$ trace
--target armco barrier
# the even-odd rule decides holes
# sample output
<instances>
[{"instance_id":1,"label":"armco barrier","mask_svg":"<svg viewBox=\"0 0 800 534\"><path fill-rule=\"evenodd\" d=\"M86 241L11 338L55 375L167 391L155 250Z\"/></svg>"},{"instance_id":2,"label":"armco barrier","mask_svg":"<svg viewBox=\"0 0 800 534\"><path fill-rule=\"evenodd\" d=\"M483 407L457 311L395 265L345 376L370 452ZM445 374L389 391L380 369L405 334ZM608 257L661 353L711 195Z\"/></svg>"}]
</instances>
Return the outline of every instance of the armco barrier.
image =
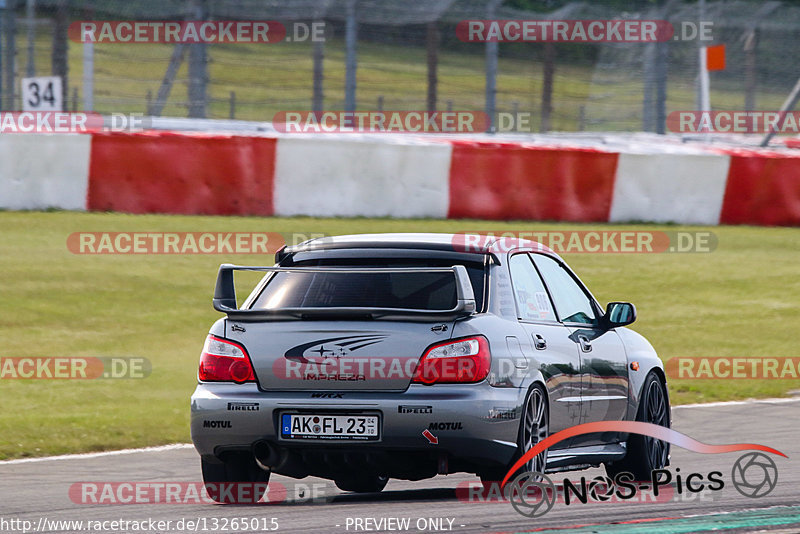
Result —
<instances>
[{"instance_id":1,"label":"armco barrier","mask_svg":"<svg viewBox=\"0 0 800 534\"><path fill-rule=\"evenodd\" d=\"M731 157L720 154L622 154L619 157L614 188L613 201L609 220L613 222L638 221L667 222L713 225L718 224Z\"/></svg>"},{"instance_id":2,"label":"armco barrier","mask_svg":"<svg viewBox=\"0 0 800 534\"><path fill-rule=\"evenodd\" d=\"M75 134L0 134L0 209L37 209L58 208L70 210L81 210L86 208L86 198L88 183L88 170L90 154L90 136Z\"/></svg>"},{"instance_id":3,"label":"armco barrier","mask_svg":"<svg viewBox=\"0 0 800 534\"><path fill-rule=\"evenodd\" d=\"M719 224L789 225L800 225L800 155L773 153L741 152L731 156L731 161Z\"/></svg>"},{"instance_id":4,"label":"armco barrier","mask_svg":"<svg viewBox=\"0 0 800 534\"><path fill-rule=\"evenodd\" d=\"M646 221L706 224L800 225L800 156L784 150L741 150L696 146L690 149L635 146L637 153L619 150L474 139L391 135L230 135L163 132L136 133L50 134L10 134L0 136L0 209L64 209L176 214L366 216L546 220L582 222Z\"/></svg>"},{"instance_id":5,"label":"armco barrier","mask_svg":"<svg viewBox=\"0 0 800 534\"><path fill-rule=\"evenodd\" d=\"M450 201L448 218L555 220L587 222L608 220L614 186L614 178L618 154L590 149L578 148L545 147L515 143L497 143L474 141L454 141L450 177Z\"/></svg>"},{"instance_id":6,"label":"armco barrier","mask_svg":"<svg viewBox=\"0 0 800 534\"><path fill-rule=\"evenodd\" d=\"M366 139L352 140L340 137L332 139L322 136L281 137L278 142L275 182L275 214L283 215L402 217L422 217L443 218L447 216L448 196L448 173L451 157L451 146L446 143L433 143L403 136L394 136L390 139Z\"/></svg>"},{"instance_id":7,"label":"armco barrier","mask_svg":"<svg viewBox=\"0 0 800 534\"><path fill-rule=\"evenodd\" d=\"M131 134L113 133L92 134L92 151L89 178L88 210L151 213L238 215L273 215L273 182L276 142L275 138L239 136L180 134L165 132L147 132Z\"/></svg>"}]
</instances>

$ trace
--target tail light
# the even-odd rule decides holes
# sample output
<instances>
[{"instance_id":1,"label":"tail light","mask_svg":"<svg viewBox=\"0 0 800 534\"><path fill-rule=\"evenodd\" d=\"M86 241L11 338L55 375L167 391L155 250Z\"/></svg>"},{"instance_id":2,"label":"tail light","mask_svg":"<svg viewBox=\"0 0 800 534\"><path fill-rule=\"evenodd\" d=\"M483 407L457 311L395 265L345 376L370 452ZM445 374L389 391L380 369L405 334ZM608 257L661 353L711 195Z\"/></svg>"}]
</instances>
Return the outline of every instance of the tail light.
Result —
<instances>
[{"instance_id":1,"label":"tail light","mask_svg":"<svg viewBox=\"0 0 800 534\"><path fill-rule=\"evenodd\" d=\"M234 382L238 383L255 382L255 375L247 351L241 344L208 334L201 355L198 374L199 380L217 382Z\"/></svg>"},{"instance_id":2,"label":"tail light","mask_svg":"<svg viewBox=\"0 0 800 534\"><path fill-rule=\"evenodd\" d=\"M488 375L491 363L491 356L487 339L481 335L447 342L432 346L424 353L417 366L412 381L418 383L428 384L441 383L472 383L481 381Z\"/></svg>"}]
</instances>

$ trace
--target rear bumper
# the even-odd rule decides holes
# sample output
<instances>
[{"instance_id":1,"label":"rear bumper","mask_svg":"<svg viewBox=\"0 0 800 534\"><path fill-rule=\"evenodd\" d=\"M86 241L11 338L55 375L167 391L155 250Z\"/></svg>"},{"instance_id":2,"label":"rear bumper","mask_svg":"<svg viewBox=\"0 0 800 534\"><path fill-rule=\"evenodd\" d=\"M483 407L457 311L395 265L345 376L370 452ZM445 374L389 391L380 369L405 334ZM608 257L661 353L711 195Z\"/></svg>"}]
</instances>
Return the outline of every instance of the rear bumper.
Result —
<instances>
[{"instance_id":1,"label":"rear bumper","mask_svg":"<svg viewBox=\"0 0 800 534\"><path fill-rule=\"evenodd\" d=\"M522 390L515 388L496 388L485 383L469 385L445 384L430 386L412 384L405 392L346 392L335 398L315 398L313 392L262 392L253 384L220 384L200 383L191 398L191 432L194 445L201 456L218 457L228 450L251 450L255 443L266 442L277 449L305 455L317 452L330 456L334 462L337 456L380 458L436 458L441 471L442 460L454 472L508 464L515 453L521 407L524 397ZM283 440L279 435L278 420L280 412L285 410L336 411L380 413L381 419L381 436L379 441L361 442ZM427 429L439 442L434 445L423 433Z\"/></svg>"}]
</instances>

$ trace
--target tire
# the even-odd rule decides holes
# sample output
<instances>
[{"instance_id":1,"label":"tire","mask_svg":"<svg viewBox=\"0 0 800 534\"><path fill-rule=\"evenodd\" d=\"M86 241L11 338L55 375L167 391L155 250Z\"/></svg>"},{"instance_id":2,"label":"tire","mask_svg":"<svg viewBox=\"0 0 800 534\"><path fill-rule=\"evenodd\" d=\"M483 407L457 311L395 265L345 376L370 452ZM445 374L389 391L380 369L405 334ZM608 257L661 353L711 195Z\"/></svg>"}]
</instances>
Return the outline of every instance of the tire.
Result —
<instances>
[{"instance_id":1,"label":"tire","mask_svg":"<svg viewBox=\"0 0 800 534\"><path fill-rule=\"evenodd\" d=\"M605 466L608 476L614 478L618 473L625 472L631 473L636 481L645 481L650 480L652 470L661 469L668 464L670 448L669 443L651 437L638 434L630 434L627 443L627 452L625 457L620 461ZM670 408L669 399L664 384L654 372L650 372L645 380L642 391L642 395L636 417L636 421L651 423L670 428Z\"/></svg>"},{"instance_id":2,"label":"tire","mask_svg":"<svg viewBox=\"0 0 800 534\"><path fill-rule=\"evenodd\" d=\"M336 478L334 481L337 487L343 491L358 493L377 493L382 491L388 483L388 477L374 474L367 474L354 477L340 478Z\"/></svg>"},{"instance_id":3,"label":"tire","mask_svg":"<svg viewBox=\"0 0 800 534\"><path fill-rule=\"evenodd\" d=\"M494 468L478 474L485 488L490 488L493 482L502 481L512 464L526 452L549 435L549 410L546 393L543 387L537 384L532 387L525 401L521 418L517 441L518 449L513 461L504 469ZM547 451L543 451L519 469L523 472L527 471L545 473Z\"/></svg>"},{"instance_id":4,"label":"tire","mask_svg":"<svg viewBox=\"0 0 800 534\"><path fill-rule=\"evenodd\" d=\"M520 454L524 453L549 436L549 409L546 392L543 387L537 384L531 390L526 401L521 423L519 440ZM536 472L544 474L546 467L547 449L525 464L522 469L531 472Z\"/></svg>"},{"instance_id":5,"label":"tire","mask_svg":"<svg viewBox=\"0 0 800 534\"><path fill-rule=\"evenodd\" d=\"M201 459L202 474L206 492L212 500L219 503L232 504L252 504L259 501L266 491L270 473L261 469L250 454L244 453L240 454L228 454L217 462ZM234 484L246 484L247 486L238 487Z\"/></svg>"}]
</instances>

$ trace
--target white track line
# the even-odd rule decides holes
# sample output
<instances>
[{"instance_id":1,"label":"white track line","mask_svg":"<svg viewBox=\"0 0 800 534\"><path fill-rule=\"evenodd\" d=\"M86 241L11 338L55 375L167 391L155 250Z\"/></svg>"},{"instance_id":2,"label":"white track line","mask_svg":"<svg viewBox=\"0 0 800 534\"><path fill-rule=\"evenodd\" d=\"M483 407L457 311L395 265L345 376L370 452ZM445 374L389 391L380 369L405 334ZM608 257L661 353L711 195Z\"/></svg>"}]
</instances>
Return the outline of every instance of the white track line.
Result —
<instances>
[{"instance_id":1,"label":"white track line","mask_svg":"<svg viewBox=\"0 0 800 534\"><path fill-rule=\"evenodd\" d=\"M757 399L752 399L737 401L725 401L705 403L689 404L673 406L671 410L687 408L708 408L726 406L730 406L765 403L766 404L780 404L796 402L800 402L800 397L794 397L790 398L779 398Z\"/></svg>"},{"instance_id":2,"label":"white track line","mask_svg":"<svg viewBox=\"0 0 800 534\"><path fill-rule=\"evenodd\" d=\"M192 443L181 443L161 446L115 450L99 452L75 454L6 460L0 461L0 466L7 465L53 461L83 459L87 459L99 457L144 453L160 452L193 448ZM800 402L800 397L788 398L751 399L740 401L729 401L693 404L680 405L672 407L672 410L690 408L707 408L765 403L766 404L780 404L796 402Z\"/></svg>"},{"instance_id":3,"label":"white track line","mask_svg":"<svg viewBox=\"0 0 800 534\"><path fill-rule=\"evenodd\" d=\"M0 461L0 465L7 465L50 461L63 460L72 460L89 459L99 457L143 453L160 452L193 448L192 443L180 443L167 445L151 447L116 450L88 453L72 454L31 458L16 459Z\"/></svg>"}]
</instances>

